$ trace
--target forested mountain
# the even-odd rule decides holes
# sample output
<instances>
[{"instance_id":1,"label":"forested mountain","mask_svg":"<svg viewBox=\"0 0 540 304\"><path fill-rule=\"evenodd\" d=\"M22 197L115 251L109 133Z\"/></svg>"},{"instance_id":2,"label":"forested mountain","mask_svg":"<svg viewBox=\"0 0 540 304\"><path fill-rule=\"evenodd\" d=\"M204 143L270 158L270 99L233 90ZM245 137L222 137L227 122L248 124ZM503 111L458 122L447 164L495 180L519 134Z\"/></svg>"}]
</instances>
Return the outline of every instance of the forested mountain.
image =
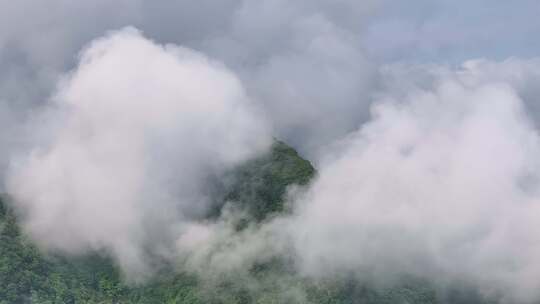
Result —
<instances>
[{"instance_id":1,"label":"forested mountain","mask_svg":"<svg viewBox=\"0 0 540 304\"><path fill-rule=\"evenodd\" d=\"M293 271L291 263L283 258L252 266L247 273L231 273L209 282L183 270L163 271L146 283L135 285L124 284L120 271L109 258L96 252L83 257L69 257L41 253L22 232L18 225L16 215L5 198L0 204L0 304L33 303L226 303L420 303L477 303L481 300L472 293L440 294L425 281L411 278L395 288L375 288L356 280L347 274L331 280L317 281L301 277ZM234 171L229 178L232 182L224 184L222 202L229 201L248 212L245 221L262 221L268 216L274 213L284 212L283 199L288 185L296 184L303 185L313 178L315 171L309 162L301 158L294 150L283 143L276 141L271 152L241 166ZM217 218L224 203L217 203L208 218Z\"/></svg>"}]
</instances>

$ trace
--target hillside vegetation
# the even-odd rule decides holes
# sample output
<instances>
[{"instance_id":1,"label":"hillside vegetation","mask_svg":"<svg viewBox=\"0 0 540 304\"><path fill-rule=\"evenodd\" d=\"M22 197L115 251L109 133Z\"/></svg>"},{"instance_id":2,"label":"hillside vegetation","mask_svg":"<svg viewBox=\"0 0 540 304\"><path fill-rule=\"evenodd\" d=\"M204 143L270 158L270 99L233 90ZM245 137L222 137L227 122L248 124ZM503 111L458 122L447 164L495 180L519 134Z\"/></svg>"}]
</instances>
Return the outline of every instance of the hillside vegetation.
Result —
<instances>
[{"instance_id":1,"label":"hillside vegetation","mask_svg":"<svg viewBox=\"0 0 540 304\"><path fill-rule=\"evenodd\" d=\"M296 275L290 262L280 259L252 267L247 273L231 273L208 282L192 274L180 270L162 273L143 285L131 286L123 283L120 272L108 258L97 253L75 258L41 253L20 230L13 210L5 200L0 200L0 304L35 303L65 304L78 303L220 303L226 304L239 303L381 303L477 303L481 300L472 293L458 293L446 294L444 298L424 281L411 279L396 287L384 289L373 288L366 284L362 284L346 274L339 278L325 281L313 281ZM215 206L210 217L219 217L223 204L228 201L247 211L247 220L262 221L269 215L284 212L283 200L287 187L293 184L306 185L316 172L309 162L301 158L294 150L283 143L276 141L271 152L241 166L231 173L226 184L222 202Z\"/></svg>"}]
</instances>

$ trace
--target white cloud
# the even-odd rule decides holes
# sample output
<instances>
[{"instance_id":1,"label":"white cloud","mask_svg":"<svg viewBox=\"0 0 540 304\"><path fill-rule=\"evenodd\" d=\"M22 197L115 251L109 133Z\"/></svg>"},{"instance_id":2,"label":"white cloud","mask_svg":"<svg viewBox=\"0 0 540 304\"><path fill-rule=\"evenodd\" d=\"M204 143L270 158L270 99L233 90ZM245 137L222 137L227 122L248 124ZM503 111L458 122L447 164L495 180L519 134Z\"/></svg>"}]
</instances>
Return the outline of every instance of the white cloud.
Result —
<instances>
[{"instance_id":1,"label":"white cloud","mask_svg":"<svg viewBox=\"0 0 540 304\"><path fill-rule=\"evenodd\" d=\"M45 247L73 253L82 253L89 249L110 251L127 271L144 271L145 254L163 254L170 245L161 243L190 216L206 208L206 180L265 150L271 139L269 128L246 95L239 81L224 66L188 49L172 45L160 46L144 38L136 30L128 28L92 42L81 54L79 66L65 78L53 100L53 105L33 122L34 136L42 136L30 150L12 168L7 188L24 212L24 227ZM145 253L149 244L155 248Z\"/></svg>"},{"instance_id":2,"label":"white cloud","mask_svg":"<svg viewBox=\"0 0 540 304\"><path fill-rule=\"evenodd\" d=\"M537 283L540 279L540 238L536 232L540 218L540 143L537 131L527 114L525 105L512 80L519 69L509 69L508 63L466 63L467 68L454 71L444 68L430 69L433 82L419 81L422 86L410 84L406 90L386 91L383 98L372 107L372 119L356 132L349 135L327 152L319 167L319 176L306 193L298 199L296 215L290 221L285 233L293 236L301 267L308 274L322 276L351 271L362 277L386 283L405 273L427 277L442 285L457 279L478 286L486 296L504 296L504 301L515 302L534 300L539 297ZM421 73L409 74L409 79L424 79Z\"/></svg>"}]
</instances>

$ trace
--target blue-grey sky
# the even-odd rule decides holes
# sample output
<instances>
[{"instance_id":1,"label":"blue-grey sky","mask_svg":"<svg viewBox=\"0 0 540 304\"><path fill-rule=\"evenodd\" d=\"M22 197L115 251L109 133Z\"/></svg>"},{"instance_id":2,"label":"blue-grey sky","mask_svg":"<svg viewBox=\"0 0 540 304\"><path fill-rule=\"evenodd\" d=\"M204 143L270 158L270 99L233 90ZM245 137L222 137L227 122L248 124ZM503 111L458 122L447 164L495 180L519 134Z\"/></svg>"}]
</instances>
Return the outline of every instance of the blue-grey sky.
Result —
<instances>
[{"instance_id":1,"label":"blue-grey sky","mask_svg":"<svg viewBox=\"0 0 540 304\"><path fill-rule=\"evenodd\" d=\"M368 25L367 42L374 54L385 60L401 60L417 62L447 62L454 63L479 57L499 60L514 56L519 57L536 57L540 51L540 40L534 38L540 34L540 2L533 0L505 1L499 0L453 1L441 0L437 1L418 0L414 1L393 1L383 5L374 21Z\"/></svg>"}]
</instances>

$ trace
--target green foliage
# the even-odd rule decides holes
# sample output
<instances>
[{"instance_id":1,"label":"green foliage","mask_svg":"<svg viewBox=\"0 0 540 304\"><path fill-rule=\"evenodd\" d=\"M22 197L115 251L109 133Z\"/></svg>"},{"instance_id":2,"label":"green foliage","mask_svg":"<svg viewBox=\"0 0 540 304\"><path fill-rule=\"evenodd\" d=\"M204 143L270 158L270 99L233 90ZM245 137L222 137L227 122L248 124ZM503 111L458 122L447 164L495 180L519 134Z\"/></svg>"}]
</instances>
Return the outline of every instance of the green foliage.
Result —
<instances>
[{"instance_id":1,"label":"green foliage","mask_svg":"<svg viewBox=\"0 0 540 304\"><path fill-rule=\"evenodd\" d=\"M38 303L45 304L68 304L72 303L99 304L135 303L142 304L154 304L205 303L216 304L251 303L264 304L293 303L319 303L334 304L355 303L378 304L403 303L482 303L479 297L457 292L448 294L441 298L427 282L410 280L400 286L384 289L370 287L351 278L322 282L299 277L294 270L293 262L280 258L255 265L247 271L227 273L216 278L203 278L183 272L165 273L141 286L132 286L124 284L119 271L111 260L97 253L75 258L40 253L34 245L27 240L17 224L17 218L0 197L0 304ZM293 184L306 185L316 172L309 162L303 159L291 148L281 142L276 142L269 153L240 166L228 177L230 181L221 189L225 192L222 202L217 205L212 216L218 217L225 200L247 211L250 220L261 221L273 214L285 211L283 202L288 186Z\"/></svg>"},{"instance_id":2,"label":"green foliage","mask_svg":"<svg viewBox=\"0 0 540 304\"><path fill-rule=\"evenodd\" d=\"M5 216L7 211L1 196L0 197L0 220L4 219Z\"/></svg>"},{"instance_id":3,"label":"green foliage","mask_svg":"<svg viewBox=\"0 0 540 304\"><path fill-rule=\"evenodd\" d=\"M229 188L225 200L233 202L245 210L258 221L262 220L271 214L283 211L283 199L288 186L293 185L304 185L308 183L316 172L310 162L300 157L295 150L279 141L276 141L273 145L271 151L265 155L248 162L234 171L232 178L234 182Z\"/></svg>"},{"instance_id":4,"label":"green foliage","mask_svg":"<svg viewBox=\"0 0 540 304\"><path fill-rule=\"evenodd\" d=\"M2 203L2 215L0 229L0 286L4 286L0 290L0 299L9 303L25 303L31 292L34 286L40 286L43 282L42 278L46 271L47 266L41 258L40 254L36 248L25 241L22 237L17 224L14 214L7 209L6 205Z\"/></svg>"},{"instance_id":5,"label":"green foliage","mask_svg":"<svg viewBox=\"0 0 540 304\"><path fill-rule=\"evenodd\" d=\"M9 303L147 303L255 303L272 303L269 299L277 299L275 286L265 291L248 288L243 276L231 276L220 280L211 286L207 284L201 285L194 276L183 273L165 275L143 286L128 286L122 283L119 271L110 260L96 253L84 257L68 258L52 255L43 255L24 236L19 229L15 216L4 202L0 200L0 304ZM247 163L236 170L232 175L232 182L226 190L225 199L235 202L250 211L256 219L262 219L268 214L281 211L283 207L282 200L288 184L306 184L313 175L314 170L310 163L300 158L294 150L280 142L275 142L271 152ZM272 269L262 270L262 266L254 270L257 274L271 273Z\"/></svg>"}]
</instances>

